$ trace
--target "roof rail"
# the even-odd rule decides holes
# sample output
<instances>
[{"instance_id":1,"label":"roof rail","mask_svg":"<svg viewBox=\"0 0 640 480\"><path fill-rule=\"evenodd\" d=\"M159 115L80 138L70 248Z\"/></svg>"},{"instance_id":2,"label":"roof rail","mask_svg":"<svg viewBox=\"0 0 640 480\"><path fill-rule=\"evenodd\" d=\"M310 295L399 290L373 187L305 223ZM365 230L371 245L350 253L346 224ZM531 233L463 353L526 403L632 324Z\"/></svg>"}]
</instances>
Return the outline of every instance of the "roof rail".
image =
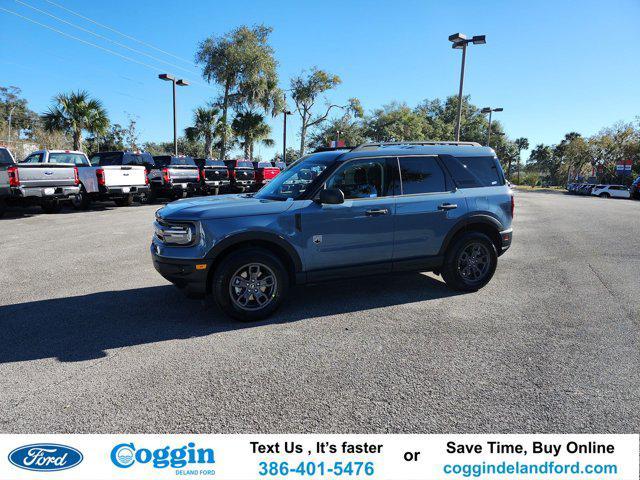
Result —
<instances>
[{"instance_id":1,"label":"roof rail","mask_svg":"<svg viewBox=\"0 0 640 480\"><path fill-rule=\"evenodd\" d=\"M390 146L430 146L437 145L460 146L482 146L477 142L446 141L439 141L428 140L424 141L408 141L386 142L368 142L357 146L352 150L364 150L373 149Z\"/></svg>"}]
</instances>

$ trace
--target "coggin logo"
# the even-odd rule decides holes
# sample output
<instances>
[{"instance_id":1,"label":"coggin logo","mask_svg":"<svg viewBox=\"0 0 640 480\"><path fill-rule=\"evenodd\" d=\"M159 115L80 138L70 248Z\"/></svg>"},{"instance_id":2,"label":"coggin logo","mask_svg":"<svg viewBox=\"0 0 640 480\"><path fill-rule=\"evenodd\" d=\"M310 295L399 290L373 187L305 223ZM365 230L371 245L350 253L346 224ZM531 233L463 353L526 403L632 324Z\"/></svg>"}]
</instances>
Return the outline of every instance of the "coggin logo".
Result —
<instances>
[{"instance_id":1,"label":"coggin logo","mask_svg":"<svg viewBox=\"0 0 640 480\"><path fill-rule=\"evenodd\" d=\"M196 448L195 443L191 442L179 448L172 448L169 446L152 450L145 448L137 448L134 443L124 443L116 445L112 450L110 457L113 464L120 468L128 468L136 463L143 464L152 464L153 468L160 469L169 467L176 468L182 468L190 464L215 464L213 448Z\"/></svg>"},{"instance_id":2,"label":"coggin logo","mask_svg":"<svg viewBox=\"0 0 640 480\"><path fill-rule=\"evenodd\" d=\"M82 453L74 448L63 445L42 443L23 446L15 449L9 453L8 459L10 463L19 468L34 471L57 471L69 469L76 466L82 462L83 458Z\"/></svg>"}]
</instances>

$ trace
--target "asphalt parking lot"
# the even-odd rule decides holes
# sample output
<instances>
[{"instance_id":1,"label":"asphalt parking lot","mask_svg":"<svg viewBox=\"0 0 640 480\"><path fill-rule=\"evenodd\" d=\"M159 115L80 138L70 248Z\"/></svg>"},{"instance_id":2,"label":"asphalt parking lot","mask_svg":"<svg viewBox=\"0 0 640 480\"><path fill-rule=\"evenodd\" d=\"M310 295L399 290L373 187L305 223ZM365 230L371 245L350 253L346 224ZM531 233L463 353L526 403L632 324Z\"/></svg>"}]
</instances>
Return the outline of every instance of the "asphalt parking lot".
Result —
<instances>
[{"instance_id":1,"label":"asphalt parking lot","mask_svg":"<svg viewBox=\"0 0 640 480\"><path fill-rule=\"evenodd\" d=\"M513 248L501 259L494 279L485 289L473 294L454 294L435 276L422 274L369 278L297 289L285 307L270 321L243 325L226 319L212 303L189 300L155 273L147 251L155 206L105 207L93 211L43 215L36 209L25 214L13 211L0 224L0 432L156 433L173 432L253 433L310 432L396 433L639 432L640 421L640 202L571 196L554 193L517 192Z\"/></svg>"}]
</instances>

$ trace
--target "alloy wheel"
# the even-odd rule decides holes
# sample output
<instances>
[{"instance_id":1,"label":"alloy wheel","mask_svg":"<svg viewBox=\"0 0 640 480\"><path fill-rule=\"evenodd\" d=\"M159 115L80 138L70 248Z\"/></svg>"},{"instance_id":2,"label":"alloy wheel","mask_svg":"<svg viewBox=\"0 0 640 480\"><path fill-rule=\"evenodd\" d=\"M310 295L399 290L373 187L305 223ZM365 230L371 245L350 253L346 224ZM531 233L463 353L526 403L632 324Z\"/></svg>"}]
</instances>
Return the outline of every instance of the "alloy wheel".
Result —
<instances>
[{"instance_id":1,"label":"alloy wheel","mask_svg":"<svg viewBox=\"0 0 640 480\"><path fill-rule=\"evenodd\" d=\"M275 273L270 268L263 264L259 263L250 263L239 268L231 277L229 285L229 291L232 302L239 308L243 310L253 311L262 309L271 303L275 296L278 287Z\"/></svg>"},{"instance_id":2,"label":"alloy wheel","mask_svg":"<svg viewBox=\"0 0 640 480\"><path fill-rule=\"evenodd\" d=\"M485 245L481 243L474 242L466 246L459 256L457 268L460 275L466 282L473 283L481 282L485 278L489 271L491 258L489 251Z\"/></svg>"}]
</instances>

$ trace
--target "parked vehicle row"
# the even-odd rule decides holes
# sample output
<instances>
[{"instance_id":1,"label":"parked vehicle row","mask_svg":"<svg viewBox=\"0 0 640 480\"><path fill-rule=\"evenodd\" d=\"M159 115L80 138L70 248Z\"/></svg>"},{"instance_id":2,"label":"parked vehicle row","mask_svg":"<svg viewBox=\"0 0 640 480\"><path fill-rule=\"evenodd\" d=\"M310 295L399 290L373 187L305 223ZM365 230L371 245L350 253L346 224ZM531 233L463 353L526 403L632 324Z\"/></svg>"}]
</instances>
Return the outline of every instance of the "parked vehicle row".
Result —
<instances>
[{"instance_id":1,"label":"parked vehicle row","mask_svg":"<svg viewBox=\"0 0 640 480\"><path fill-rule=\"evenodd\" d=\"M60 210L63 202L67 202L77 209L88 209L93 201L114 201L117 206L129 206L135 201L154 201L158 199L174 200L192 195L216 195L223 193L257 191L278 175L285 164L276 165L269 162L252 162L241 159L221 161L209 158L196 158L180 155L167 155L153 156L147 152L113 151L96 153L89 160L83 152L68 150L40 150L32 153L18 164L9 150L0 146L0 217L8 205L40 205L46 213L54 213Z\"/></svg>"},{"instance_id":2,"label":"parked vehicle row","mask_svg":"<svg viewBox=\"0 0 640 480\"><path fill-rule=\"evenodd\" d=\"M572 183L566 187L569 194L597 196L603 198L622 198L627 199L632 198L638 198L638 190L640 183L640 176L634 183L631 189L623 185L609 184Z\"/></svg>"}]
</instances>

